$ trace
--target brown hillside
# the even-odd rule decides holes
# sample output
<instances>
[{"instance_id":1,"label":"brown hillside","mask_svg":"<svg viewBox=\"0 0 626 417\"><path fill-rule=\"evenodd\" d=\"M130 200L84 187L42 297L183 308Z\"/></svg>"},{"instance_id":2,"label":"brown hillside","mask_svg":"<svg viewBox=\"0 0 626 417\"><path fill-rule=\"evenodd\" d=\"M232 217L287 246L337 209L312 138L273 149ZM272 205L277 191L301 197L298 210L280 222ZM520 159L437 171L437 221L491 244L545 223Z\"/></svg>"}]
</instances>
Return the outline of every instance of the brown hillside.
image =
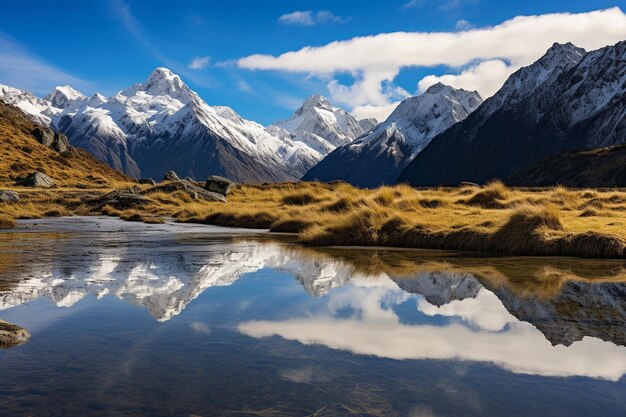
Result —
<instances>
[{"instance_id":1,"label":"brown hillside","mask_svg":"<svg viewBox=\"0 0 626 417\"><path fill-rule=\"evenodd\" d=\"M538 186L549 186L558 184L570 187L626 187L626 144L612 147L577 151L562 153L549 158L539 163L526 172L520 174L506 181L511 185Z\"/></svg>"},{"instance_id":2,"label":"brown hillside","mask_svg":"<svg viewBox=\"0 0 626 417\"><path fill-rule=\"evenodd\" d=\"M35 138L32 133L37 126L31 121L16 107L0 102L0 187L12 187L17 177L29 174L34 171L40 171L53 178L59 187L77 187L81 188L108 187L116 184L130 181L126 176L100 162L83 150L73 148L63 155L39 143Z\"/></svg>"}]
</instances>

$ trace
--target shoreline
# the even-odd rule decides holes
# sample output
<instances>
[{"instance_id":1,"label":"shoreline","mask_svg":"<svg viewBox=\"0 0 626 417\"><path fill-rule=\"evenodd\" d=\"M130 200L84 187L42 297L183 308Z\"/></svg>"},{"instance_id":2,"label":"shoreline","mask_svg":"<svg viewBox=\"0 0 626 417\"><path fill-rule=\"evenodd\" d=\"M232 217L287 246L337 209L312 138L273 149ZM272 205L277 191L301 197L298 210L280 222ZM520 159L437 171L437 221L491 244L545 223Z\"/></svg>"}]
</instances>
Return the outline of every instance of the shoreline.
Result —
<instances>
[{"instance_id":1,"label":"shoreline","mask_svg":"<svg viewBox=\"0 0 626 417\"><path fill-rule=\"evenodd\" d=\"M177 224L201 224L228 228L234 233L238 228L249 232L294 236L294 240L301 245L315 247L369 247L455 251L494 254L500 256L547 256L616 259L626 259L626 190L567 189L563 187L528 189L509 188L498 182L481 187L415 189L404 185L369 190L356 188L344 183L312 183L300 182L257 185L237 185L229 195L226 202L199 201L181 189L169 192L150 192L147 187L135 186L141 198L131 198L126 201L102 201L107 195L127 192L132 189L48 190L12 188L24 196L19 203L0 203L0 230L3 218L8 218L5 229L12 229L14 219L75 216L110 216L133 222L161 224L171 219Z\"/></svg>"}]
</instances>

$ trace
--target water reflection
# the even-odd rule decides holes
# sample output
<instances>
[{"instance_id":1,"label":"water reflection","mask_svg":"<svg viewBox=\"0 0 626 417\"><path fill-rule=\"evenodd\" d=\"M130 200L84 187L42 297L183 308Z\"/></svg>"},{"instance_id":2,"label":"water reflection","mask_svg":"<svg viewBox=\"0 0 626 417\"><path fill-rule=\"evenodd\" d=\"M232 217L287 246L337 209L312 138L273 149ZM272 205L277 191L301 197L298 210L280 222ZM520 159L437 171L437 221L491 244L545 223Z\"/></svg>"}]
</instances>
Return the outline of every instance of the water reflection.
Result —
<instances>
[{"instance_id":1,"label":"water reflection","mask_svg":"<svg viewBox=\"0 0 626 417\"><path fill-rule=\"evenodd\" d=\"M276 335L289 340L295 340L305 344L322 344L331 348L392 359L427 359L464 360L493 363L515 373L534 374L545 376L584 376L618 381L626 372L626 348L596 338L586 337L567 346L560 345L554 346L530 323L521 321L508 312L496 295L479 284L470 286L466 297L455 291L466 284L467 277L446 277L447 286L431 286L439 291L433 294L418 282L416 286L420 288L419 297L412 297L391 281L372 282L354 278L349 285L330 294L325 308L313 315L278 321L267 320L242 323L238 329L245 334L258 338ZM440 317L439 322L406 323L397 308L410 298L419 313L429 317ZM444 303L439 307L426 300L433 295L440 300L440 291L460 298ZM410 280L430 282L433 278L428 275ZM348 316L339 312L351 311Z\"/></svg>"},{"instance_id":2,"label":"water reflection","mask_svg":"<svg viewBox=\"0 0 626 417\"><path fill-rule=\"evenodd\" d=\"M178 317L190 303L211 288L230 286L248 274L266 270L279 271L295 278L308 294L321 300L314 304L279 310L265 318L243 317L232 328L250 338L278 337L308 345L322 345L335 350L398 360L454 360L490 363L514 373L548 376L582 376L617 381L626 373L626 292L623 263L554 259L531 260L520 258L491 259L469 258L429 252L368 250L310 250L286 243L182 228L125 224L121 231L118 224L104 219L95 225L88 223L66 233L0 234L0 284L0 310L8 310L42 298L52 301L59 308L74 308L87 296L119 299L146 309L160 323ZM308 367L284 370L283 379L314 382L321 377ZM188 326L195 334L211 336L211 326L194 320ZM262 301L270 305L282 301L276 296Z\"/></svg>"}]
</instances>

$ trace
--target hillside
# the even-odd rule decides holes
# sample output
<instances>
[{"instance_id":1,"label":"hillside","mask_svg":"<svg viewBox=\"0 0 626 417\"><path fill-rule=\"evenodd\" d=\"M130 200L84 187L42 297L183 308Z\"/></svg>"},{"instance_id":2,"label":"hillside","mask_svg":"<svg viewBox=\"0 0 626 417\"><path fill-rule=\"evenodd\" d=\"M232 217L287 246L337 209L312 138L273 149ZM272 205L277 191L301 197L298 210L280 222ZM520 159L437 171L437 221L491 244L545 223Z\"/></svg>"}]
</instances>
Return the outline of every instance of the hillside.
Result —
<instances>
[{"instance_id":1,"label":"hillside","mask_svg":"<svg viewBox=\"0 0 626 417\"><path fill-rule=\"evenodd\" d=\"M4 103L0 101L0 186L7 187L12 187L17 177L26 175L35 171L39 171L48 175L61 187L87 187L94 188L111 186L130 181L126 176L102 163L85 151L71 147L64 152L59 152L43 145L38 142L33 134L35 128L45 129L29 120L18 108Z\"/></svg>"},{"instance_id":2,"label":"hillside","mask_svg":"<svg viewBox=\"0 0 626 417\"><path fill-rule=\"evenodd\" d=\"M626 187L626 144L612 147L562 153L549 158L537 164L528 170L507 180L508 184L513 185L542 186L550 186L558 184L569 187Z\"/></svg>"}]
</instances>

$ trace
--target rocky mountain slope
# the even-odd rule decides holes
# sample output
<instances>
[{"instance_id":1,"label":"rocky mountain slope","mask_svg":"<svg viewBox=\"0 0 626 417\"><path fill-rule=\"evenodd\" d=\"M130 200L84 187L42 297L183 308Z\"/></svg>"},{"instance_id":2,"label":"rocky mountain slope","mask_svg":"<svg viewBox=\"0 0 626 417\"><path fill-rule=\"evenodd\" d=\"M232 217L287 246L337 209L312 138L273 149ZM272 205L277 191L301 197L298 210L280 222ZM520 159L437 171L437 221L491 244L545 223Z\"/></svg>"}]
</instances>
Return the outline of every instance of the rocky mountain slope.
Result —
<instances>
[{"instance_id":1,"label":"rocky mountain slope","mask_svg":"<svg viewBox=\"0 0 626 417\"><path fill-rule=\"evenodd\" d=\"M506 180L507 184L514 186L524 185L531 186L552 186L557 184L569 187L626 187L626 144L611 147L567 152L558 154L540 162L529 169Z\"/></svg>"},{"instance_id":2,"label":"rocky mountain slope","mask_svg":"<svg viewBox=\"0 0 626 417\"><path fill-rule=\"evenodd\" d=\"M58 186L104 186L120 182L127 182L129 178L98 161L86 151L70 147L65 136L57 133L48 128L36 124L16 107L0 102L0 185L13 186L17 178L28 175L36 171L41 172L51 177Z\"/></svg>"},{"instance_id":3,"label":"rocky mountain slope","mask_svg":"<svg viewBox=\"0 0 626 417\"><path fill-rule=\"evenodd\" d=\"M439 83L430 87L425 93L405 100L396 108L386 121L380 124L370 133L340 147L334 151L307 173L302 179L324 181L343 180L362 187L370 187L394 183L400 173L406 166L430 141L434 137L456 123L464 119L481 104L483 100L478 93L450 87Z\"/></svg>"},{"instance_id":4,"label":"rocky mountain slope","mask_svg":"<svg viewBox=\"0 0 626 417\"><path fill-rule=\"evenodd\" d=\"M267 182L299 179L312 164L316 162L338 143L350 140L362 131L361 125L341 109L332 109L337 137L316 138L305 134L309 128L323 134L335 132L308 116L304 109L299 116L305 123L294 129L295 136L289 133L279 135L255 122L245 120L230 108L221 106L210 107L176 75L166 68L156 68L145 82L137 84L110 97L98 94L88 97L68 86L58 87L43 100L27 92L0 85L0 100L18 106L35 121L58 130L67 135L73 145L87 150L103 162L133 177L148 177L161 178L166 171L175 170L181 175L201 179L211 174L217 174L242 182Z\"/></svg>"},{"instance_id":5,"label":"rocky mountain slope","mask_svg":"<svg viewBox=\"0 0 626 417\"><path fill-rule=\"evenodd\" d=\"M572 44L555 44L537 62L514 73L495 96L489 99L468 118L437 137L417 156L401 175L399 181L419 185L457 184L462 181L485 182L495 178L504 179L522 172L549 156L568 150L595 148L625 143L625 121L626 41L588 53Z\"/></svg>"}]
</instances>

